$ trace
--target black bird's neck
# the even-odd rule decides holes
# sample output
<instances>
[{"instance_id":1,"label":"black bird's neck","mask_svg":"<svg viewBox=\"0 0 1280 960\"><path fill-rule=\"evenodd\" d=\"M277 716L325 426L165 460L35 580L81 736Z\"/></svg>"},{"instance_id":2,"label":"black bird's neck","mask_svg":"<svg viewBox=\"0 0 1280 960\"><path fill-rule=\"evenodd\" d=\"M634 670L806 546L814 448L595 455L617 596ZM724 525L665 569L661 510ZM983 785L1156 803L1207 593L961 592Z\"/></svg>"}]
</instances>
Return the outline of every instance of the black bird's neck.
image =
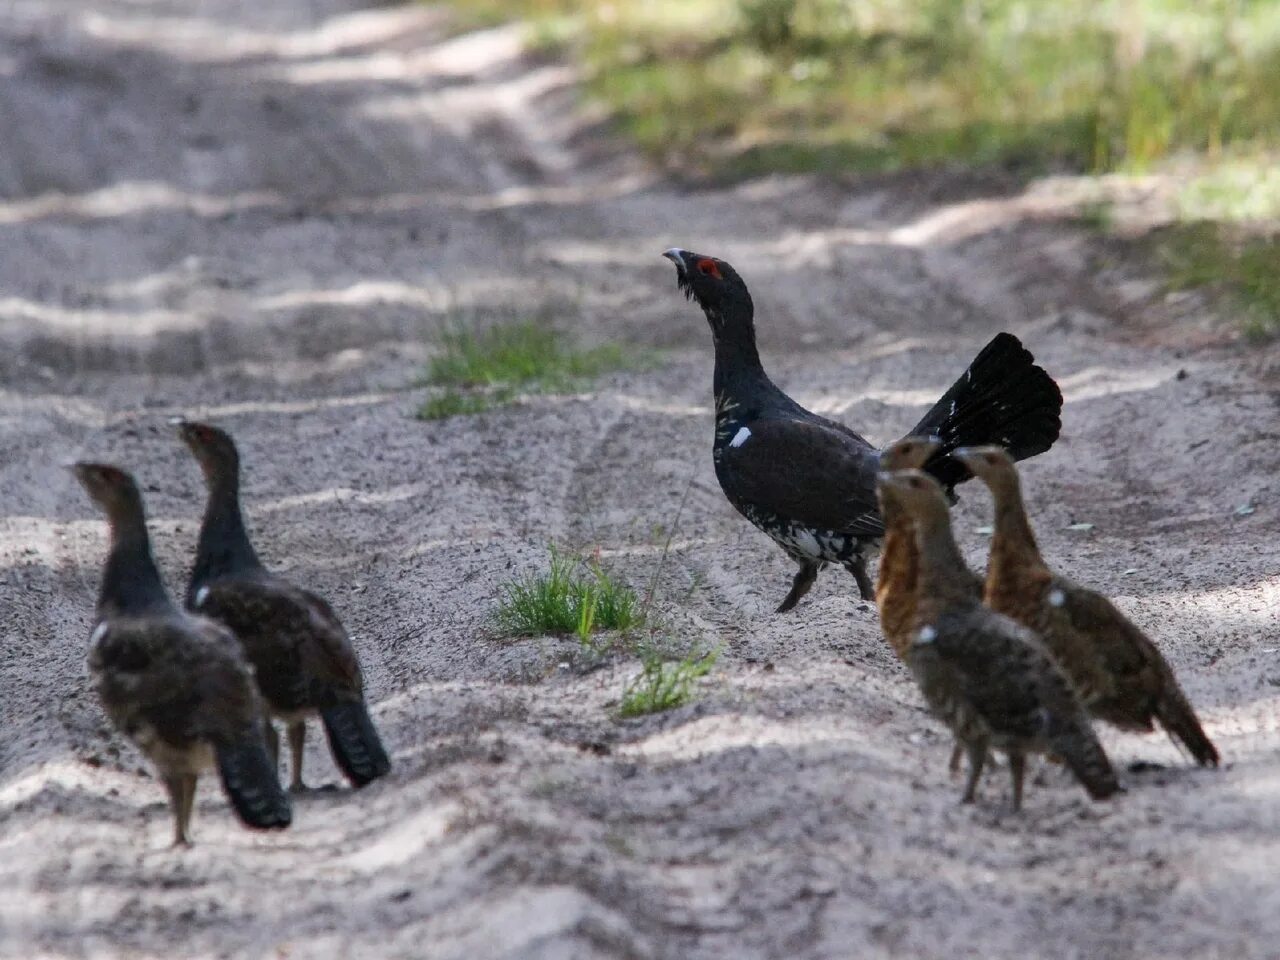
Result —
<instances>
[{"instance_id":1,"label":"black bird's neck","mask_svg":"<svg viewBox=\"0 0 1280 960\"><path fill-rule=\"evenodd\" d=\"M99 616L140 614L169 608L171 604L152 554L143 516L139 515L111 519L111 545L104 569L98 603Z\"/></svg>"},{"instance_id":2,"label":"black bird's neck","mask_svg":"<svg viewBox=\"0 0 1280 960\"><path fill-rule=\"evenodd\" d=\"M726 425L752 419L774 407L787 405L791 402L768 377L760 360L751 316L749 312L745 317L718 317L709 315L714 332L715 358L713 389L716 406L718 430Z\"/></svg>"},{"instance_id":3,"label":"black bird's neck","mask_svg":"<svg viewBox=\"0 0 1280 960\"><path fill-rule=\"evenodd\" d=\"M196 558L188 590L188 602L201 586L226 575L261 569L261 564L249 540L240 508L238 478L217 477L212 483L198 541Z\"/></svg>"}]
</instances>

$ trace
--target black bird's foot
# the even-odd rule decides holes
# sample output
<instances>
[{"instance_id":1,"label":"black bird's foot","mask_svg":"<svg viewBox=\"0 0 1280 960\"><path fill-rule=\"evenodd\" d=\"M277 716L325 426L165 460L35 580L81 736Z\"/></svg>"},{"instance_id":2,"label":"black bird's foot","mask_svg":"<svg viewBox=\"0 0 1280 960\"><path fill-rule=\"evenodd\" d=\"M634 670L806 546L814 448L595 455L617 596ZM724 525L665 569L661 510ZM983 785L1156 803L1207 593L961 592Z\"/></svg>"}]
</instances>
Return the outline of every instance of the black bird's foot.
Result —
<instances>
[{"instance_id":1,"label":"black bird's foot","mask_svg":"<svg viewBox=\"0 0 1280 960\"><path fill-rule=\"evenodd\" d=\"M795 607L798 602L809 590L815 581L820 568L817 564L802 564L794 577L792 588L782 603L775 612L784 613Z\"/></svg>"}]
</instances>

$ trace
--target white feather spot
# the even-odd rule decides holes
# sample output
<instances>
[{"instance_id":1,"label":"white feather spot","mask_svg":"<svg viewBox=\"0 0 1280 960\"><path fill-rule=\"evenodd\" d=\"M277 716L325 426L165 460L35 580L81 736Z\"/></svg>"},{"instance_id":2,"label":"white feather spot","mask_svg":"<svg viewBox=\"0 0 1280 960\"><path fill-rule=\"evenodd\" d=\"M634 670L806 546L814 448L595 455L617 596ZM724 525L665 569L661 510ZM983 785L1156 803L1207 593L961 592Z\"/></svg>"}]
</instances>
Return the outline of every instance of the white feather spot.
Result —
<instances>
[{"instance_id":1,"label":"white feather spot","mask_svg":"<svg viewBox=\"0 0 1280 960\"><path fill-rule=\"evenodd\" d=\"M206 585L200 588L196 593L194 605L198 608L204 603L208 596L210 587Z\"/></svg>"},{"instance_id":2,"label":"white feather spot","mask_svg":"<svg viewBox=\"0 0 1280 960\"><path fill-rule=\"evenodd\" d=\"M751 431L744 426L739 429L730 442L730 447L736 448L741 446L751 437Z\"/></svg>"},{"instance_id":3,"label":"white feather spot","mask_svg":"<svg viewBox=\"0 0 1280 960\"><path fill-rule=\"evenodd\" d=\"M91 635L89 641L91 645L95 645L103 639L107 634L109 630L109 623L105 620L98 623Z\"/></svg>"},{"instance_id":4,"label":"white feather spot","mask_svg":"<svg viewBox=\"0 0 1280 960\"><path fill-rule=\"evenodd\" d=\"M937 637L937 630L930 625L926 625L919 630L917 637L916 642L922 644L926 644L934 642Z\"/></svg>"},{"instance_id":5,"label":"white feather spot","mask_svg":"<svg viewBox=\"0 0 1280 960\"><path fill-rule=\"evenodd\" d=\"M1060 607L1064 605L1066 599L1064 592L1060 589L1055 588L1048 594L1048 602L1055 607Z\"/></svg>"},{"instance_id":6,"label":"white feather spot","mask_svg":"<svg viewBox=\"0 0 1280 960\"><path fill-rule=\"evenodd\" d=\"M813 533L806 529L800 529L797 534L795 540L797 548L799 551L812 558L816 559L820 558L822 553L821 546Z\"/></svg>"}]
</instances>

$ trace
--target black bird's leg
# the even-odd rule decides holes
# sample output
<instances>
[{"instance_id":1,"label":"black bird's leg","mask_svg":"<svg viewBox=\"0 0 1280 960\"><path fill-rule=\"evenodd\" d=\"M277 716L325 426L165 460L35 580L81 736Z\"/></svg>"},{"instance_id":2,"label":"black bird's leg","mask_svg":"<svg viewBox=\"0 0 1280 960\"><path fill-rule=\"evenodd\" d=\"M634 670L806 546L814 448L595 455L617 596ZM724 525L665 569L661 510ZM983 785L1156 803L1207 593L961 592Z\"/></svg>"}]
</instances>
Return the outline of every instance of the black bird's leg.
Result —
<instances>
[{"instance_id":1,"label":"black bird's leg","mask_svg":"<svg viewBox=\"0 0 1280 960\"><path fill-rule=\"evenodd\" d=\"M292 776L290 790L296 792L306 790L302 777L302 767L306 729L305 720L297 720L288 724L287 733L291 750L291 768Z\"/></svg>"},{"instance_id":2,"label":"black bird's leg","mask_svg":"<svg viewBox=\"0 0 1280 960\"><path fill-rule=\"evenodd\" d=\"M278 772L279 760L279 738L278 733L270 717L266 716L263 722L263 729L269 756L270 756L273 768Z\"/></svg>"},{"instance_id":3,"label":"black bird's leg","mask_svg":"<svg viewBox=\"0 0 1280 960\"><path fill-rule=\"evenodd\" d=\"M797 603L809 590L815 581L820 568L819 564L806 562L801 564L794 578L791 590L776 611L778 613L786 612L794 608Z\"/></svg>"},{"instance_id":4,"label":"black bird's leg","mask_svg":"<svg viewBox=\"0 0 1280 960\"><path fill-rule=\"evenodd\" d=\"M856 580L862 600L872 602L875 598L875 590L866 569L866 559L861 553L857 553L844 564L846 568Z\"/></svg>"}]
</instances>

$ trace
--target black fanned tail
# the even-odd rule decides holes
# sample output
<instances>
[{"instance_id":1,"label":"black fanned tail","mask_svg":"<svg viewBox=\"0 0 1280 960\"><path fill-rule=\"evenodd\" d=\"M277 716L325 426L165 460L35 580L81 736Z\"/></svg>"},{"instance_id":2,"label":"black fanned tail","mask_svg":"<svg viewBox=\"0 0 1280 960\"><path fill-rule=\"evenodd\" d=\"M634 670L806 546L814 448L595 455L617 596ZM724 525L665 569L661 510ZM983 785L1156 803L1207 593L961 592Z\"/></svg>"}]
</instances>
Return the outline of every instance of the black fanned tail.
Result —
<instances>
[{"instance_id":1,"label":"black fanned tail","mask_svg":"<svg viewBox=\"0 0 1280 960\"><path fill-rule=\"evenodd\" d=\"M340 704L321 710L321 717L335 761L354 786L361 787L389 772L390 762L364 703L353 702Z\"/></svg>"},{"instance_id":2,"label":"black fanned tail","mask_svg":"<svg viewBox=\"0 0 1280 960\"><path fill-rule=\"evenodd\" d=\"M226 794L236 813L246 826L261 829L282 829L291 824L291 807L289 799L279 782L275 768L263 743L256 737L249 740L216 747L217 768Z\"/></svg>"},{"instance_id":3,"label":"black fanned tail","mask_svg":"<svg viewBox=\"0 0 1280 960\"><path fill-rule=\"evenodd\" d=\"M945 454L959 447L995 444L1005 448L1016 461L1048 451L1060 434L1062 397L1059 387L1015 336L1003 331L988 343L959 378L913 430L912 434L939 438L943 448L924 468L949 490L971 477L967 468Z\"/></svg>"}]
</instances>

